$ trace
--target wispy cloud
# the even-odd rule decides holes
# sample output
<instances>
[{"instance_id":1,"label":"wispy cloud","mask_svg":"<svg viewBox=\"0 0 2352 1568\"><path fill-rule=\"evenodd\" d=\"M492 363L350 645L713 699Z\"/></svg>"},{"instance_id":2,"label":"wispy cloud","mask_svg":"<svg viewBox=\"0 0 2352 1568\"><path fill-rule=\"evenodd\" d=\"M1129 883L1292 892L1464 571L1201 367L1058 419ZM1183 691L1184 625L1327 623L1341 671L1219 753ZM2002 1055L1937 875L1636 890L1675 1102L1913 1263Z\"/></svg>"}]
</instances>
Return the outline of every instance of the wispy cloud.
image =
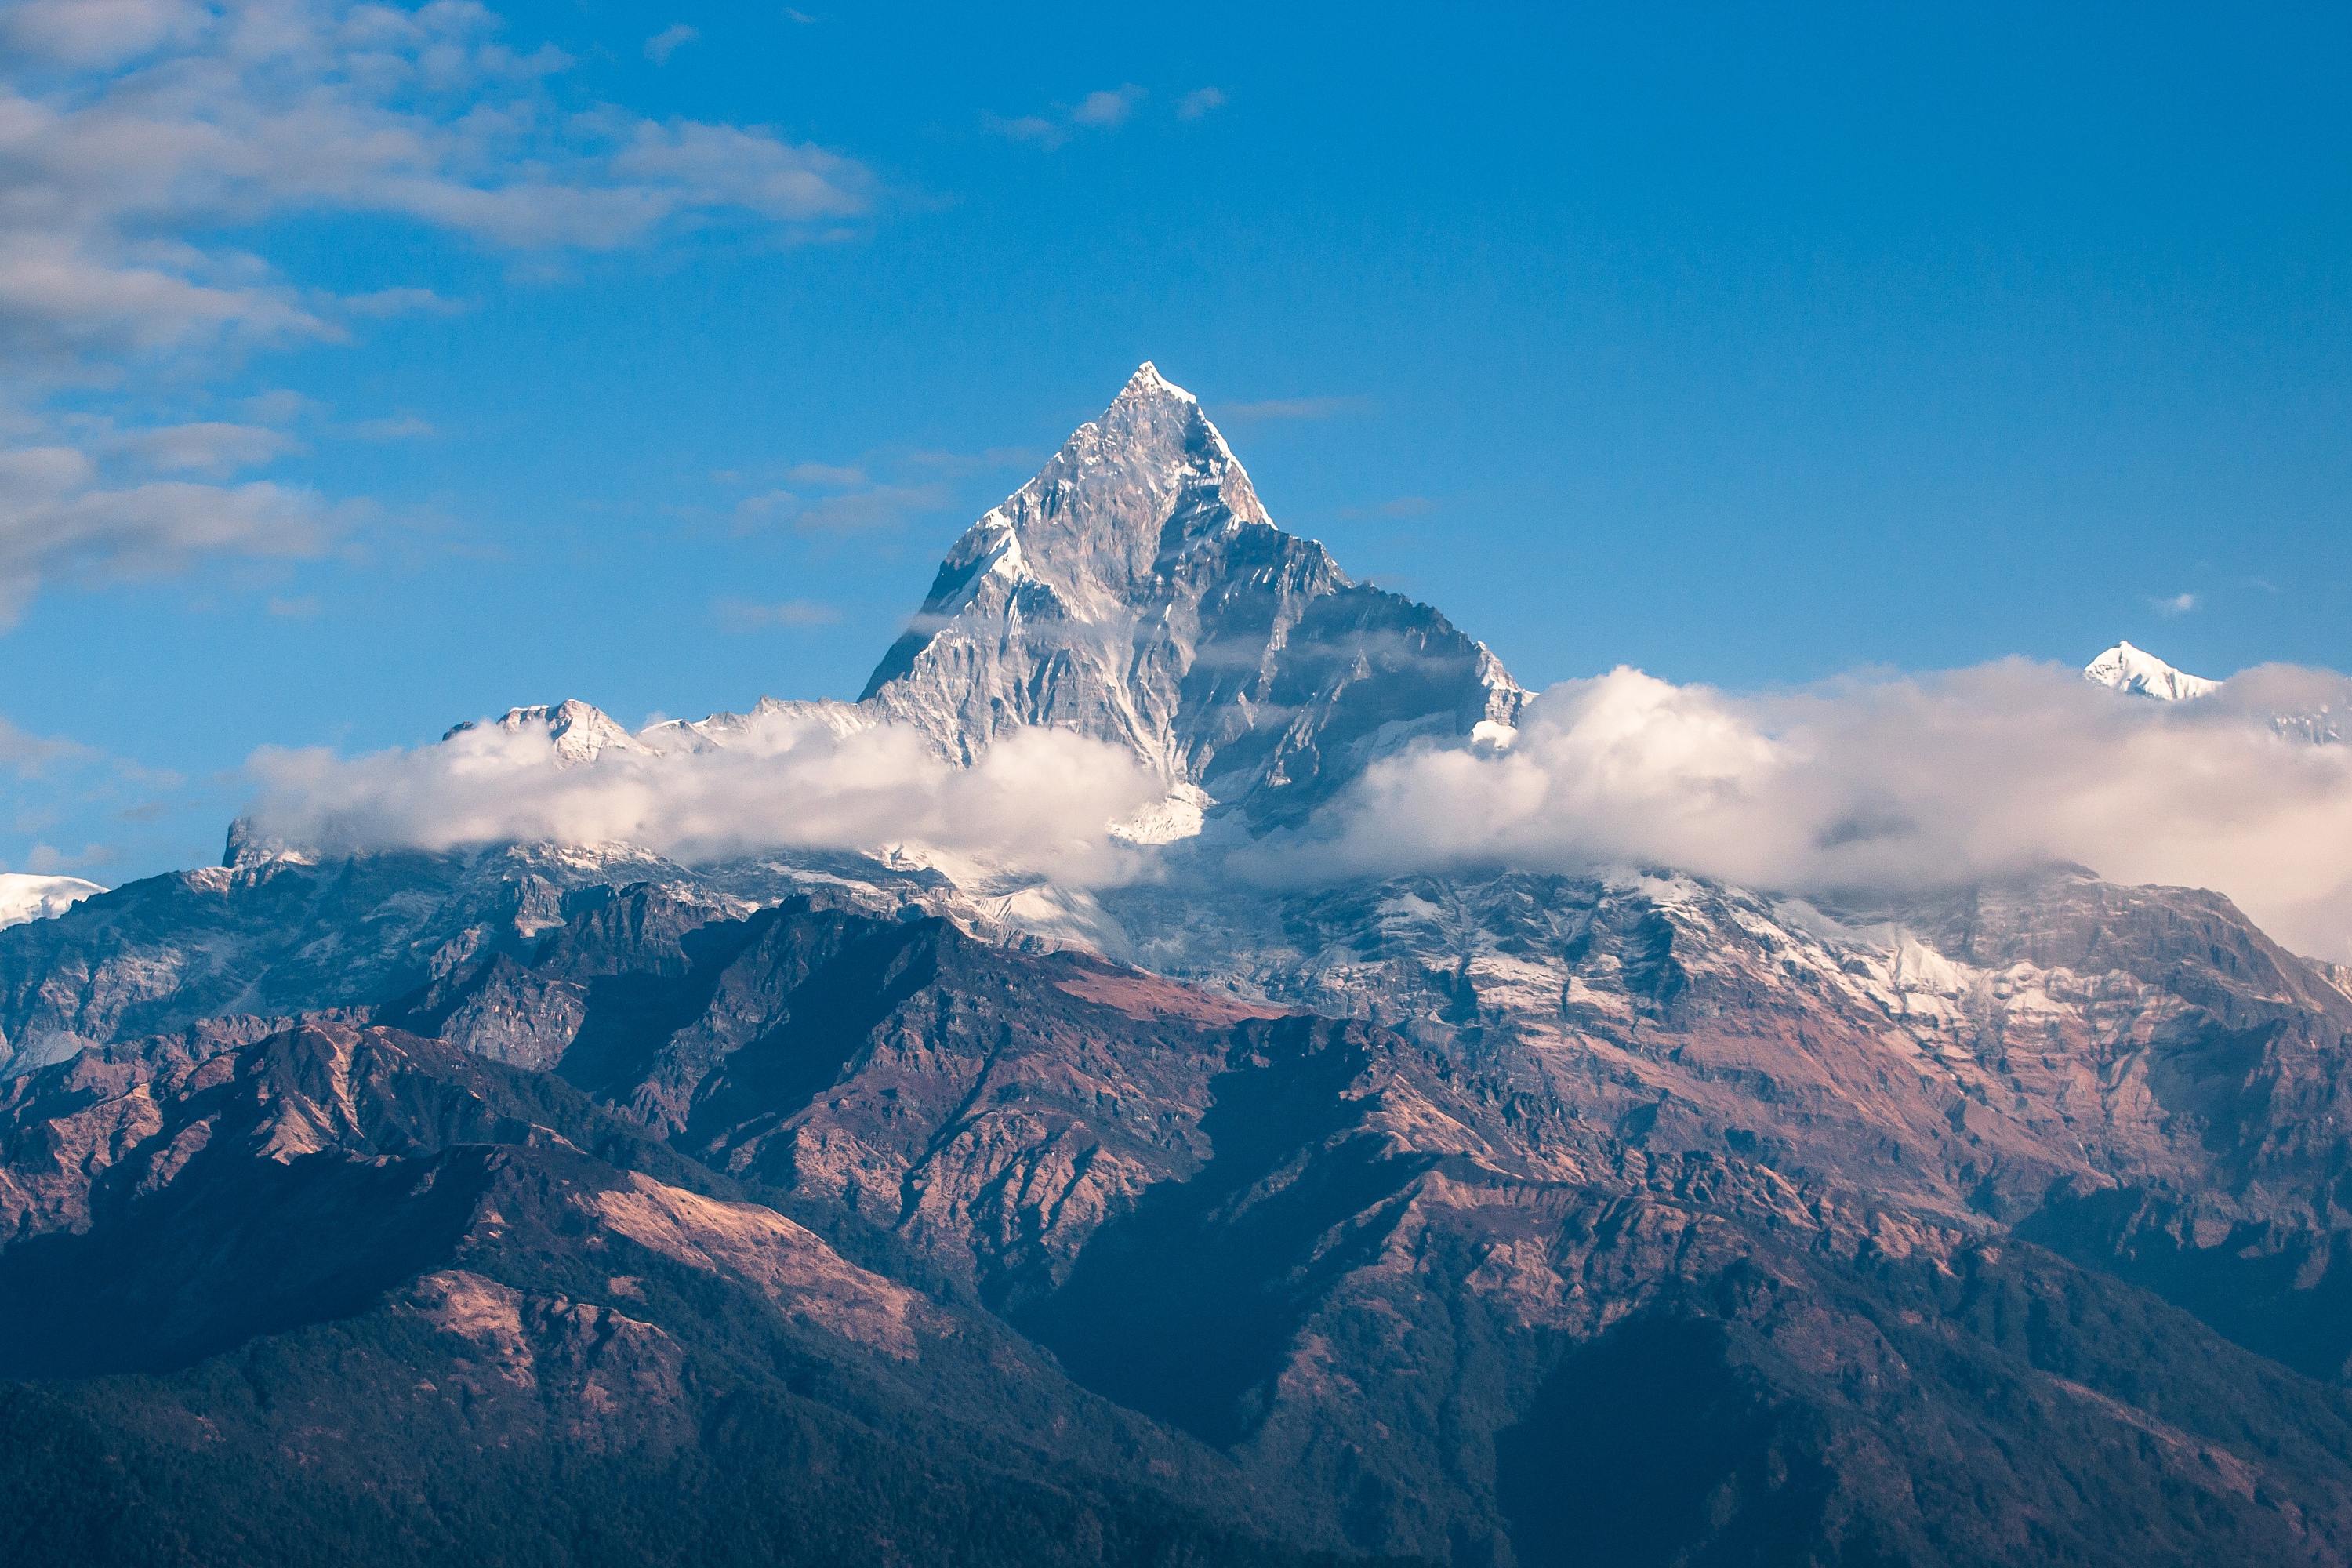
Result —
<instances>
[{"instance_id":1,"label":"wispy cloud","mask_svg":"<svg viewBox=\"0 0 2352 1568\"><path fill-rule=\"evenodd\" d=\"M430 437L438 432L433 424L416 416L401 414L358 421L341 427L341 433L361 441L383 442Z\"/></svg>"},{"instance_id":2,"label":"wispy cloud","mask_svg":"<svg viewBox=\"0 0 2352 1568\"><path fill-rule=\"evenodd\" d=\"M713 602L713 615L722 629L733 632L751 632L772 629L812 629L837 624L843 616L835 607L820 602L794 599L773 603L761 603L734 598L721 598Z\"/></svg>"},{"instance_id":3,"label":"wispy cloud","mask_svg":"<svg viewBox=\"0 0 2352 1568\"><path fill-rule=\"evenodd\" d=\"M221 422L203 422L150 428L121 436L113 445L146 468L170 472L200 474L216 478L267 463L299 448L300 444L282 430L264 426Z\"/></svg>"},{"instance_id":4,"label":"wispy cloud","mask_svg":"<svg viewBox=\"0 0 2352 1568\"><path fill-rule=\"evenodd\" d=\"M1204 86L1187 92L1178 100L1175 112L1179 120L1192 121L1202 118L1222 107L1227 102L1226 93L1213 86Z\"/></svg>"},{"instance_id":5,"label":"wispy cloud","mask_svg":"<svg viewBox=\"0 0 2352 1568\"><path fill-rule=\"evenodd\" d=\"M1113 129L1122 125L1130 119L1136 109L1148 96L1147 89L1129 82L1116 89L1096 90L1087 94L1070 110L1069 117L1075 124Z\"/></svg>"},{"instance_id":6,"label":"wispy cloud","mask_svg":"<svg viewBox=\"0 0 2352 1568\"><path fill-rule=\"evenodd\" d=\"M991 113L982 115L983 128L1010 141L1031 143L1050 149L1059 147L1068 140L1068 130L1061 121L1036 115L1004 117Z\"/></svg>"},{"instance_id":7,"label":"wispy cloud","mask_svg":"<svg viewBox=\"0 0 2352 1568\"><path fill-rule=\"evenodd\" d=\"M1039 454L1026 447L996 447L971 453L961 453L934 450L918 450L906 454L905 462L933 473L958 478L1035 467Z\"/></svg>"},{"instance_id":8,"label":"wispy cloud","mask_svg":"<svg viewBox=\"0 0 2352 1568\"><path fill-rule=\"evenodd\" d=\"M861 486L868 483L868 477L864 468L812 462L800 462L788 468L785 477L790 483L838 488Z\"/></svg>"},{"instance_id":9,"label":"wispy cloud","mask_svg":"<svg viewBox=\"0 0 2352 1568\"><path fill-rule=\"evenodd\" d=\"M103 581L173 574L203 557L299 558L322 554L340 522L336 510L310 490L258 480L229 485L175 480L117 484L107 481L86 453L64 446L0 451L0 624L7 624L35 590L53 579Z\"/></svg>"},{"instance_id":10,"label":"wispy cloud","mask_svg":"<svg viewBox=\"0 0 2352 1568\"><path fill-rule=\"evenodd\" d=\"M1367 406L1367 400L1357 395L1276 398L1223 405L1216 411L1222 418L1236 421L1305 421L1327 419L1354 412Z\"/></svg>"},{"instance_id":11,"label":"wispy cloud","mask_svg":"<svg viewBox=\"0 0 2352 1568\"><path fill-rule=\"evenodd\" d=\"M192 388L257 347L344 341L374 321L463 308L424 287L396 286L343 297L305 287L249 247L273 217L363 214L437 230L488 249L526 257L639 247L683 231L732 228L783 239L831 237L874 212L878 183L859 160L763 126L648 117L566 89L572 61L559 50L509 42L495 14L466 0L407 8L301 0L18 0L0 15L0 368L35 415L0 446L0 598L14 605L44 582L171 571L207 557L318 548L338 509L291 486L132 483L110 465L210 479L294 452L298 405L252 406L249 427L196 420L89 442L62 421L37 416L44 389L119 383ZM424 422L402 416L340 431L374 440L424 433ZM647 42L660 58L692 37L682 23Z\"/></svg>"},{"instance_id":12,"label":"wispy cloud","mask_svg":"<svg viewBox=\"0 0 2352 1568\"><path fill-rule=\"evenodd\" d=\"M150 821L171 809L172 796L188 782L177 773L150 768L74 740L32 733L0 717L0 775L9 777L8 811L0 831L16 837L14 848L0 851L0 869L13 861L24 868L42 872L103 866L117 858L116 847L92 841L75 850L29 839L53 833L67 817L68 804L78 813L97 806L120 822Z\"/></svg>"},{"instance_id":13,"label":"wispy cloud","mask_svg":"<svg viewBox=\"0 0 2352 1568\"><path fill-rule=\"evenodd\" d=\"M416 287L394 287L355 295L343 296L334 301L335 308L342 316L364 319L384 318L412 314L443 316L456 315L467 309L463 302L450 300L430 289Z\"/></svg>"},{"instance_id":14,"label":"wispy cloud","mask_svg":"<svg viewBox=\"0 0 2352 1568\"><path fill-rule=\"evenodd\" d=\"M2200 608L2200 595L2190 592L2182 592L2171 595L2154 597L2149 600L2150 606L2159 615L2176 616L2189 614Z\"/></svg>"},{"instance_id":15,"label":"wispy cloud","mask_svg":"<svg viewBox=\"0 0 2352 1568\"><path fill-rule=\"evenodd\" d=\"M1129 124L1151 96L1148 88L1130 82L1087 92L1074 102L1055 104L1045 110L1010 116L988 113L982 116L983 129L1006 139L1051 150L1064 146L1076 131L1112 132ZM1177 119L1195 120L1224 102L1223 92L1209 87L1185 94L1176 104Z\"/></svg>"},{"instance_id":16,"label":"wispy cloud","mask_svg":"<svg viewBox=\"0 0 2352 1568\"><path fill-rule=\"evenodd\" d=\"M698 40L700 36L698 28L684 23L677 23L650 37L644 45L644 53L647 58L656 64L666 64L677 50Z\"/></svg>"},{"instance_id":17,"label":"wispy cloud","mask_svg":"<svg viewBox=\"0 0 2352 1568\"><path fill-rule=\"evenodd\" d=\"M1335 515L1345 521L1401 520L1427 515L1433 509L1429 498L1417 495L1404 495L1368 505L1339 508Z\"/></svg>"}]
</instances>

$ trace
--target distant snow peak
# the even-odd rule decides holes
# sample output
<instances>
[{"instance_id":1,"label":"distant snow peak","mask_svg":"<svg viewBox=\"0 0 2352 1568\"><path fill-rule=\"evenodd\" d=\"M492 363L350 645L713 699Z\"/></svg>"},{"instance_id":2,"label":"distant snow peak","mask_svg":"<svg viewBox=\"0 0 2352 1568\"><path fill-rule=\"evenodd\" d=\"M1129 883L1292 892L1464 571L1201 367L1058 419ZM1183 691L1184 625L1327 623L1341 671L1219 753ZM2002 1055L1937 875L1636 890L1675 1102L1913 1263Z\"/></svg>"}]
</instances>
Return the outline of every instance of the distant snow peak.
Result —
<instances>
[{"instance_id":1,"label":"distant snow peak","mask_svg":"<svg viewBox=\"0 0 2352 1568\"><path fill-rule=\"evenodd\" d=\"M82 900L107 889L98 884L73 877L21 873L0 873L0 929L58 916Z\"/></svg>"},{"instance_id":2,"label":"distant snow peak","mask_svg":"<svg viewBox=\"0 0 2352 1568\"><path fill-rule=\"evenodd\" d=\"M635 752L647 750L627 729L601 710L573 698L553 705L535 705L513 708L494 722L495 729L512 733L543 733L551 741L559 764L572 764L589 762L608 751ZM443 735L445 741L478 727L478 721L467 721L453 726Z\"/></svg>"},{"instance_id":3,"label":"distant snow peak","mask_svg":"<svg viewBox=\"0 0 2352 1568\"><path fill-rule=\"evenodd\" d=\"M2222 683L2186 673L2127 641L2120 641L2093 660L2082 672L2086 679L2123 693L2167 701L2189 700L2207 697L2219 690Z\"/></svg>"}]
</instances>

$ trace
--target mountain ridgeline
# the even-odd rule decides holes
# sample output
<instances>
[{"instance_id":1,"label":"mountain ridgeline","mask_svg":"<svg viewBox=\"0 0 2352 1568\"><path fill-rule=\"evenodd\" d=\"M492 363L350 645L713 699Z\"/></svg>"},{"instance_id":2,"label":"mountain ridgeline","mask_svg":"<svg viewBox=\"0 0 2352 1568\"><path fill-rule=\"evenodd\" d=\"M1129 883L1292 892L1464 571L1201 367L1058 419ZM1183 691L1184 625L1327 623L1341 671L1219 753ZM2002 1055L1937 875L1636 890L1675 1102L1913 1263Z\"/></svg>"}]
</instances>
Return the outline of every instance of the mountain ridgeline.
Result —
<instances>
[{"instance_id":1,"label":"mountain ridgeline","mask_svg":"<svg viewBox=\"0 0 2352 1568\"><path fill-rule=\"evenodd\" d=\"M226 862L81 898L0 933L0 1560L117 1563L1443 1563L1490 1568L1845 1565L2352 1563L2352 985L2277 945L2213 893L2111 885L2067 866L1913 898L1812 900L1651 868L1369 878L1300 889L1228 888L1168 844L1163 873L1110 889L1003 893L906 858L768 856L684 866L632 847L530 843L322 857L241 840ZM555 764L729 744L769 714L911 728L954 764L1032 725L1068 728L1131 751L1211 831L1246 836L1303 822L1375 759L1416 743L1506 745L1526 699L1488 651L1431 608L1348 579L1321 546L1277 530L1201 405L1147 366L1026 485L971 527L857 702L791 702L633 732L582 702L516 710L498 722L551 737ZM2131 695L2204 700L2204 686L2126 645L2087 674Z\"/></svg>"}]
</instances>

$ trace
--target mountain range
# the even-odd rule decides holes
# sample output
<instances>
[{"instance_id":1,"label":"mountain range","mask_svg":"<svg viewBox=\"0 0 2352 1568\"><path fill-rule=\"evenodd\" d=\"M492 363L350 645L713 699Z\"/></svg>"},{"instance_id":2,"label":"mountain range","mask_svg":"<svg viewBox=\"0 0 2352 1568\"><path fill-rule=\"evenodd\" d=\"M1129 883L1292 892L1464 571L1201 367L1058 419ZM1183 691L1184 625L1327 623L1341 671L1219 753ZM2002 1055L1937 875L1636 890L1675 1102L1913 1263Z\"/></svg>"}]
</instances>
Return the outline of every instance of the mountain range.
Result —
<instances>
[{"instance_id":1,"label":"mountain range","mask_svg":"<svg viewBox=\"0 0 2352 1568\"><path fill-rule=\"evenodd\" d=\"M241 827L222 864L132 882L0 930L0 1558L99 1563L1436 1563L1494 1565L2352 1563L2352 977L2281 948L2217 893L2109 883L2066 864L1911 894L1745 889L1658 865L1358 877L1274 887L1224 877L1219 854L1308 825L1379 762L1430 747L1508 749L1529 699L1488 650L1433 608L1348 577L1320 545L1277 529L1202 405L1148 365L1035 476L960 539L856 702L791 700L633 731L583 702L513 709L490 729L545 740L550 770L747 748L768 725L908 732L951 769L1040 729L1076 732L1132 757L1163 798L1120 830L1151 871L1083 888L952 857L805 849L684 861L631 844L514 841L330 851ZM2213 689L2123 643L2084 672L2124 694L2201 701Z\"/></svg>"}]
</instances>

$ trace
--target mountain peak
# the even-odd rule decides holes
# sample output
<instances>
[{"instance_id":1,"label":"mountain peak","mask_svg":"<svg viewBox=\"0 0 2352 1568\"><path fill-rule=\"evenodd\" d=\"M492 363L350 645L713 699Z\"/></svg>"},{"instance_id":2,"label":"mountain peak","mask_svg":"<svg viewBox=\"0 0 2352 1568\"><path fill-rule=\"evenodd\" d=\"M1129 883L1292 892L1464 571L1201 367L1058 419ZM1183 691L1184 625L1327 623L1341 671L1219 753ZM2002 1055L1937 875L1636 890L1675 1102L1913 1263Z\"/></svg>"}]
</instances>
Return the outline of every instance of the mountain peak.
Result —
<instances>
[{"instance_id":1,"label":"mountain peak","mask_svg":"<svg viewBox=\"0 0 2352 1568\"><path fill-rule=\"evenodd\" d=\"M546 734L560 763L569 764L591 761L607 750L637 751L646 749L616 721L598 708L574 698L558 703L515 707L492 723L494 728L508 732L538 732ZM478 721L465 721L452 727L443 736L444 741L480 726Z\"/></svg>"},{"instance_id":2,"label":"mountain peak","mask_svg":"<svg viewBox=\"0 0 2352 1568\"><path fill-rule=\"evenodd\" d=\"M1189 391L1167 380L1151 361L1146 360L1139 364L1120 392L1118 401L1151 397L1166 397L1194 404L1199 400Z\"/></svg>"},{"instance_id":3,"label":"mountain peak","mask_svg":"<svg viewBox=\"0 0 2352 1568\"><path fill-rule=\"evenodd\" d=\"M1380 749L1514 719L1522 695L1490 653L1429 607L1350 580L1320 543L1276 529L1232 450L1196 399L1145 362L1099 417L1080 426L1034 478L982 517L947 553L921 610L874 672L861 700L881 716L919 728L949 756L968 761L1003 734L1034 724L1066 727L1130 747L1178 790L1201 790L1228 801L1248 796L1254 818L1288 814L1337 786Z\"/></svg>"},{"instance_id":4,"label":"mountain peak","mask_svg":"<svg viewBox=\"0 0 2352 1568\"><path fill-rule=\"evenodd\" d=\"M2120 641L2096 657L2082 672L2085 679L2126 694L2168 701L2193 700L2208 696L2220 688L2220 682L2188 674L2125 639Z\"/></svg>"}]
</instances>

